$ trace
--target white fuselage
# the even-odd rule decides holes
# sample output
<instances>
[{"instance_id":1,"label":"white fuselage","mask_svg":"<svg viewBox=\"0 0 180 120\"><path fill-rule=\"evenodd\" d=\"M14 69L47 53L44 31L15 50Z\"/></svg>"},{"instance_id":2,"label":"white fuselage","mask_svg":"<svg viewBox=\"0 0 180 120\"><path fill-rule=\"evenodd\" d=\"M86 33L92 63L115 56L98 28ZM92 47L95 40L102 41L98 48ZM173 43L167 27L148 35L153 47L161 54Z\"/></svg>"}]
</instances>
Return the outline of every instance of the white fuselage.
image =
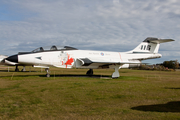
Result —
<instances>
[{"instance_id":1,"label":"white fuselage","mask_svg":"<svg viewBox=\"0 0 180 120\"><path fill-rule=\"evenodd\" d=\"M18 55L18 63L21 64L39 66L53 66L63 68L74 68L72 67L79 68L88 68L97 69L102 67L99 67L105 63L122 63L121 69L122 68L128 68L130 64L126 64L124 63L136 61L138 63L142 62L140 61L142 60L161 57L161 55L157 53L155 54L150 54L142 53L138 54L138 53L135 54L131 52L109 52L99 51L81 50L69 50L65 51L50 51L35 53L30 54L26 54ZM83 66L76 66L75 62L76 62L77 59L81 59L82 58L87 58L91 61L94 61L89 65Z\"/></svg>"}]
</instances>

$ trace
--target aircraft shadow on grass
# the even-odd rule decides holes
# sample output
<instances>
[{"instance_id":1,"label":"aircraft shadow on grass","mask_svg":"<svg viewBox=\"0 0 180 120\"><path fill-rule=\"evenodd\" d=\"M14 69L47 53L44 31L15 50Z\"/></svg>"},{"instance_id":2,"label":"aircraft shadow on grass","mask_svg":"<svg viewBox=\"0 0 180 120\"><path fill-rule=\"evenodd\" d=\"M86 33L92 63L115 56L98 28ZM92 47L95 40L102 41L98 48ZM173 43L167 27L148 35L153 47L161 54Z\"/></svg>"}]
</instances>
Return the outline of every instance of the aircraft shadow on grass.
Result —
<instances>
[{"instance_id":1,"label":"aircraft shadow on grass","mask_svg":"<svg viewBox=\"0 0 180 120\"><path fill-rule=\"evenodd\" d=\"M107 75L86 75L82 74L84 75L70 74L57 74L55 75L51 74L50 78L55 77L78 77L76 78L80 77L79 78L85 77L83 78L94 78L107 79L112 79L112 77ZM45 75L14 75L14 77L22 77L35 76L44 77L48 77ZM14 73L13 71L12 73Z\"/></svg>"},{"instance_id":2,"label":"aircraft shadow on grass","mask_svg":"<svg viewBox=\"0 0 180 120\"><path fill-rule=\"evenodd\" d=\"M165 87L165 89L172 89L176 90L180 89L180 87L177 88L173 87Z\"/></svg>"},{"instance_id":3,"label":"aircraft shadow on grass","mask_svg":"<svg viewBox=\"0 0 180 120\"><path fill-rule=\"evenodd\" d=\"M112 77L107 75L93 75L79 74L80 75L74 74L57 74L53 75L53 72L50 77L80 77L93 78L97 78L108 79L112 79ZM14 71L0 70L0 72L10 72L14 73ZM24 74L26 72L26 73L31 72L38 72L36 71L32 70L30 71L23 71ZM33 75L15 75L18 76L22 76L20 77L25 76L27 77L28 76L35 76ZM45 75L37 75L40 77L48 77ZM21 72L22 72L22 71L18 71Z\"/></svg>"},{"instance_id":4,"label":"aircraft shadow on grass","mask_svg":"<svg viewBox=\"0 0 180 120\"><path fill-rule=\"evenodd\" d=\"M90 78L88 77L93 78L101 78L108 79L112 79L111 76L105 75L86 75L82 74L84 75L79 74L81 75L73 74L60 74L54 75L52 73L50 77L83 77ZM46 77L46 75L38 75L41 77Z\"/></svg>"},{"instance_id":5,"label":"aircraft shadow on grass","mask_svg":"<svg viewBox=\"0 0 180 120\"><path fill-rule=\"evenodd\" d=\"M13 70L11 70L8 71L8 69L0 69L0 72L14 72L12 73L17 72ZM19 72L38 72L36 70L32 70L24 71L20 70L22 71L18 71Z\"/></svg>"},{"instance_id":6,"label":"aircraft shadow on grass","mask_svg":"<svg viewBox=\"0 0 180 120\"><path fill-rule=\"evenodd\" d=\"M173 102L169 102L165 104L161 104L151 105L144 105L130 108L134 110L144 111L159 112L180 112L180 101L171 101Z\"/></svg>"}]
</instances>

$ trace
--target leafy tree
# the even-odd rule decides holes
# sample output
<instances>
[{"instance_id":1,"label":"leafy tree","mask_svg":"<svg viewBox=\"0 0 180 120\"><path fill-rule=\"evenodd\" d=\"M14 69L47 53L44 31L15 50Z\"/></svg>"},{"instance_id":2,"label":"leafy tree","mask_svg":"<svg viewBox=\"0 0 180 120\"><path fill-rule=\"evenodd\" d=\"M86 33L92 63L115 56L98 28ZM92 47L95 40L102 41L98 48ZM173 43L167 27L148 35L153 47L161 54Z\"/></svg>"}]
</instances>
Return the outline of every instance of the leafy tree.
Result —
<instances>
[{"instance_id":1,"label":"leafy tree","mask_svg":"<svg viewBox=\"0 0 180 120\"><path fill-rule=\"evenodd\" d=\"M173 61L173 60L169 61L165 61L163 62L163 66L166 67L173 69L175 69L179 68L179 64L178 60Z\"/></svg>"},{"instance_id":2,"label":"leafy tree","mask_svg":"<svg viewBox=\"0 0 180 120\"><path fill-rule=\"evenodd\" d=\"M177 59L175 62L175 69L178 69L179 67L179 63Z\"/></svg>"}]
</instances>

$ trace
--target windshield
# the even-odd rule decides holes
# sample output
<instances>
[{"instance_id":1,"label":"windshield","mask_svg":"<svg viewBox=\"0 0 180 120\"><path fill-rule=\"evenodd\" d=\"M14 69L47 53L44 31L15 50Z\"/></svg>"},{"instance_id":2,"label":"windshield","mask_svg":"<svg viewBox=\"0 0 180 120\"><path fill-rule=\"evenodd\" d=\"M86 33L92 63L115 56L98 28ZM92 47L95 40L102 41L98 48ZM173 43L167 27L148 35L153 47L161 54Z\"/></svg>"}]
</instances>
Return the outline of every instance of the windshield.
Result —
<instances>
[{"instance_id":1,"label":"windshield","mask_svg":"<svg viewBox=\"0 0 180 120\"><path fill-rule=\"evenodd\" d=\"M33 52L38 52L49 51L53 51L66 50L77 50L77 49L72 47L66 46L58 46L52 45L54 46L50 46L40 47L32 51Z\"/></svg>"}]
</instances>

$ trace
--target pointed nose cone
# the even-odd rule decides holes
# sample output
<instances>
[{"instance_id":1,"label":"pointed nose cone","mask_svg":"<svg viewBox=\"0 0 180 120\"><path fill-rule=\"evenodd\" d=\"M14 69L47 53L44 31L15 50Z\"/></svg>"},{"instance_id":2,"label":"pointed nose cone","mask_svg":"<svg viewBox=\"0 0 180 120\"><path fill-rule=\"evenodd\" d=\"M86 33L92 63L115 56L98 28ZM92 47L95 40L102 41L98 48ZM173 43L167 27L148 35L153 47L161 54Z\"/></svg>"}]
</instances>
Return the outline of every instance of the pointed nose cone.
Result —
<instances>
[{"instance_id":1,"label":"pointed nose cone","mask_svg":"<svg viewBox=\"0 0 180 120\"><path fill-rule=\"evenodd\" d=\"M18 55L13 55L5 59L11 62L19 63L18 62Z\"/></svg>"}]
</instances>

